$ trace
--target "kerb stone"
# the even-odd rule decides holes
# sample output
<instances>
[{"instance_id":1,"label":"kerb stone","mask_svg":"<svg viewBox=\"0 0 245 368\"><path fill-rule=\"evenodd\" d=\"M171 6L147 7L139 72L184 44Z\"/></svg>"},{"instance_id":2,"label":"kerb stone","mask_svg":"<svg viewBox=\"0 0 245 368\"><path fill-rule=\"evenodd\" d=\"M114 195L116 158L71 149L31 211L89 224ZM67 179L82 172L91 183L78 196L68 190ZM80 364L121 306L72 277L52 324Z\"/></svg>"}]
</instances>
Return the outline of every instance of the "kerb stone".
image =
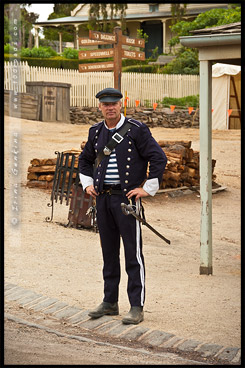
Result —
<instances>
[{"instance_id":1,"label":"kerb stone","mask_svg":"<svg viewBox=\"0 0 245 368\"><path fill-rule=\"evenodd\" d=\"M162 344L164 342L168 340L175 335L168 333L156 330L154 331L153 331L144 337L143 337L141 341L147 342L150 345L154 346L158 346Z\"/></svg>"},{"instance_id":2,"label":"kerb stone","mask_svg":"<svg viewBox=\"0 0 245 368\"><path fill-rule=\"evenodd\" d=\"M33 293L28 296L27 296L22 299L18 301L19 304L24 305L28 303L41 297L42 296L41 294L37 294L33 292Z\"/></svg>"},{"instance_id":3,"label":"kerb stone","mask_svg":"<svg viewBox=\"0 0 245 368\"><path fill-rule=\"evenodd\" d=\"M104 323L111 321L112 317L110 316L106 316L106 315L100 318L94 319L90 319L84 322L82 322L78 325L80 326L87 329L93 329L103 324Z\"/></svg>"},{"instance_id":4,"label":"kerb stone","mask_svg":"<svg viewBox=\"0 0 245 368\"><path fill-rule=\"evenodd\" d=\"M27 296L29 296L34 292L23 289L21 289L15 293L12 294L7 296L7 299L11 301L16 301Z\"/></svg>"},{"instance_id":5,"label":"kerb stone","mask_svg":"<svg viewBox=\"0 0 245 368\"><path fill-rule=\"evenodd\" d=\"M220 360L224 360L231 361L236 355L239 350L239 348L235 348L229 347L226 348L219 354L215 356Z\"/></svg>"},{"instance_id":6,"label":"kerb stone","mask_svg":"<svg viewBox=\"0 0 245 368\"><path fill-rule=\"evenodd\" d=\"M222 349L224 347L216 344L203 344L203 345L199 347L196 351L202 355L204 357L208 357L213 356L218 353L218 351Z\"/></svg>"},{"instance_id":7,"label":"kerb stone","mask_svg":"<svg viewBox=\"0 0 245 368\"><path fill-rule=\"evenodd\" d=\"M54 313L67 306L69 305L63 302L58 302L56 303L43 311L46 314L50 314Z\"/></svg>"},{"instance_id":8,"label":"kerb stone","mask_svg":"<svg viewBox=\"0 0 245 368\"><path fill-rule=\"evenodd\" d=\"M54 298L50 298L48 299L47 299L35 305L30 309L32 309L36 311L41 311L46 308L52 305L57 302L58 302L58 300Z\"/></svg>"},{"instance_id":9,"label":"kerb stone","mask_svg":"<svg viewBox=\"0 0 245 368\"><path fill-rule=\"evenodd\" d=\"M68 318L68 322L72 324L76 324L85 320L89 317L88 316L89 311L88 310L84 310L86 311L83 311L77 315L72 317Z\"/></svg>"},{"instance_id":10,"label":"kerb stone","mask_svg":"<svg viewBox=\"0 0 245 368\"><path fill-rule=\"evenodd\" d=\"M68 308L56 313L55 314L56 317L61 318L68 318L76 314L81 311L81 309L74 307L68 307Z\"/></svg>"},{"instance_id":11,"label":"kerb stone","mask_svg":"<svg viewBox=\"0 0 245 368\"><path fill-rule=\"evenodd\" d=\"M142 335L148 331L149 331L149 328L139 326L129 330L130 331L126 331L126 333L122 334L120 337L130 340L135 340L139 338Z\"/></svg>"},{"instance_id":12,"label":"kerb stone","mask_svg":"<svg viewBox=\"0 0 245 368\"><path fill-rule=\"evenodd\" d=\"M190 351L194 351L194 350L197 346L201 344L201 342L194 340L191 339L187 340L181 344L177 346L177 349L183 351L189 352Z\"/></svg>"},{"instance_id":13,"label":"kerb stone","mask_svg":"<svg viewBox=\"0 0 245 368\"><path fill-rule=\"evenodd\" d=\"M108 335L113 336L117 336L128 330L130 330L132 327L132 325L126 325L121 323L123 322L120 322L119 325L118 325L114 328L112 330L108 331Z\"/></svg>"}]
</instances>

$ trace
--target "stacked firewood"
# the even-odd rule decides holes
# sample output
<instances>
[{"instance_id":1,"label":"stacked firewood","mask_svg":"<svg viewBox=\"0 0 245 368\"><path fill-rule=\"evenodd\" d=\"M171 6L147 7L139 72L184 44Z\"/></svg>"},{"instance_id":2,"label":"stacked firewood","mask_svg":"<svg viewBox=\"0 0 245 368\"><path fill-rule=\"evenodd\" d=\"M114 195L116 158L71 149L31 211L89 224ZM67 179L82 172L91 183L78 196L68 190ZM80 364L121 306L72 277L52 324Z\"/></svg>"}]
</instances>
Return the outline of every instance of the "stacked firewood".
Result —
<instances>
[{"instance_id":1,"label":"stacked firewood","mask_svg":"<svg viewBox=\"0 0 245 368\"><path fill-rule=\"evenodd\" d=\"M31 166L28 167L27 182L27 187L35 187L43 189L52 189L54 177L56 166L57 158L47 159L41 159L35 158L30 161ZM63 151L63 153L75 153L75 160L74 167L78 167L78 157L82 150L72 149L71 150ZM75 179L77 173L73 173L73 178ZM71 158L68 163L68 168L71 164ZM68 172L66 180L68 180ZM62 177L60 178L61 182L62 182Z\"/></svg>"},{"instance_id":2,"label":"stacked firewood","mask_svg":"<svg viewBox=\"0 0 245 368\"><path fill-rule=\"evenodd\" d=\"M167 157L167 164L163 176L163 180L161 184L160 189L171 188L175 188L185 186L198 186L200 178L199 171L199 151L194 151L191 147L191 141L158 141L159 145L161 146ZM214 180L217 176L213 174L216 160L212 159L212 179Z\"/></svg>"},{"instance_id":3,"label":"stacked firewood","mask_svg":"<svg viewBox=\"0 0 245 368\"><path fill-rule=\"evenodd\" d=\"M191 147L191 141L158 141L159 145L161 146L167 157L167 164L163 175L163 179L159 189L174 188L185 186L191 187L192 186L198 186L200 177L199 174L199 151L194 151ZM27 180L27 187L36 187L46 189L50 189L52 188L57 159L39 159L35 158L30 162L31 164L28 169ZM75 153L75 162L74 167L78 168L78 158L86 143L84 140L81 144L81 150L72 149L64 152L65 153ZM213 174L216 160L212 159L212 178L214 181L217 176ZM73 177L75 180L76 173L74 173ZM70 166L71 161L70 159L68 166ZM68 179L69 172L67 173L67 181Z\"/></svg>"}]
</instances>

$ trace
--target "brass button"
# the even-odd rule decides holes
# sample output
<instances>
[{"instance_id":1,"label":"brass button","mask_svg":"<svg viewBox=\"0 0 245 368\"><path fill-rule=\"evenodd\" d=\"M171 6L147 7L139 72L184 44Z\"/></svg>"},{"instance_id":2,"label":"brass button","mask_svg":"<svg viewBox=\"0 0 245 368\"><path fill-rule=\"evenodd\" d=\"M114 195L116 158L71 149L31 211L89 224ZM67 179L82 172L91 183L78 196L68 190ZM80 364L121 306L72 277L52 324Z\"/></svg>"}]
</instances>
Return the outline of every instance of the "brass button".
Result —
<instances>
[{"instance_id":1,"label":"brass button","mask_svg":"<svg viewBox=\"0 0 245 368\"><path fill-rule=\"evenodd\" d=\"M132 159L129 157L126 159L129 161Z\"/></svg>"},{"instance_id":2,"label":"brass button","mask_svg":"<svg viewBox=\"0 0 245 368\"><path fill-rule=\"evenodd\" d=\"M131 167L128 165L126 165L126 168L129 169Z\"/></svg>"},{"instance_id":3,"label":"brass button","mask_svg":"<svg viewBox=\"0 0 245 368\"><path fill-rule=\"evenodd\" d=\"M133 150L129 149L128 148L128 152L131 152Z\"/></svg>"},{"instance_id":4,"label":"brass button","mask_svg":"<svg viewBox=\"0 0 245 368\"><path fill-rule=\"evenodd\" d=\"M130 175L129 174L129 172L126 172L126 176Z\"/></svg>"},{"instance_id":5,"label":"brass button","mask_svg":"<svg viewBox=\"0 0 245 368\"><path fill-rule=\"evenodd\" d=\"M130 140L129 142L130 146L132 143Z\"/></svg>"},{"instance_id":6,"label":"brass button","mask_svg":"<svg viewBox=\"0 0 245 368\"><path fill-rule=\"evenodd\" d=\"M125 180L126 185L128 182L128 180Z\"/></svg>"},{"instance_id":7,"label":"brass button","mask_svg":"<svg viewBox=\"0 0 245 368\"><path fill-rule=\"evenodd\" d=\"M128 191L126 190L128 189L124 189L124 192Z\"/></svg>"}]
</instances>

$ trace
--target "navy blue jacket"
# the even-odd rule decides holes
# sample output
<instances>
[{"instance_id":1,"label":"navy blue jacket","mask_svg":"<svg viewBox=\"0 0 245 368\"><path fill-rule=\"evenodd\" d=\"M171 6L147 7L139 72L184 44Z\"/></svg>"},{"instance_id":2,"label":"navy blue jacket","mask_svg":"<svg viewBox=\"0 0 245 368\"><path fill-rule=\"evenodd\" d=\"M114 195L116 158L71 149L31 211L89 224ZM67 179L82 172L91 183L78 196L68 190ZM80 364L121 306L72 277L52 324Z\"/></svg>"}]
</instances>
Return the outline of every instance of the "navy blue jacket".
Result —
<instances>
[{"instance_id":1,"label":"navy blue jacket","mask_svg":"<svg viewBox=\"0 0 245 368\"><path fill-rule=\"evenodd\" d=\"M167 160L166 155L153 137L147 125L136 120L125 118L124 125L127 120L132 125L125 135L123 140L115 148L120 179L121 183L121 187L125 194L132 189L139 187L143 183L145 179L152 179L157 178L160 185ZM105 156L94 173L93 167L97 154L103 149L110 139L109 134L109 129L107 129L102 121L92 126L89 130L88 140L82 152L79 157L79 173L88 176L93 177L95 190L100 193L103 189L103 183L107 166L109 160L109 156ZM147 178L147 171L149 161L149 174Z\"/></svg>"}]
</instances>

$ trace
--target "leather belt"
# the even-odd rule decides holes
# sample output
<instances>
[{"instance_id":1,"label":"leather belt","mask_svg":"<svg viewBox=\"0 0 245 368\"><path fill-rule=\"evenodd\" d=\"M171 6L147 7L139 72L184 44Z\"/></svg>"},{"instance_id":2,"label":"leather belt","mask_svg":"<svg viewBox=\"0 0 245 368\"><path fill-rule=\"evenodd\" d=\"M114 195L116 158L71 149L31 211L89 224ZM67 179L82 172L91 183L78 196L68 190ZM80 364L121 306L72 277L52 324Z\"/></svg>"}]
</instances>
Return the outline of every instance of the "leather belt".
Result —
<instances>
[{"instance_id":1,"label":"leather belt","mask_svg":"<svg viewBox=\"0 0 245 368\"><path fill-rule=\"evenodd\" d=\"M116 185L114 186L104 186L102 191L99 193L101 194L118 195L124 194L123 193L122 189L118 188L120 187Z\"/></svg>"}]
</instances>

